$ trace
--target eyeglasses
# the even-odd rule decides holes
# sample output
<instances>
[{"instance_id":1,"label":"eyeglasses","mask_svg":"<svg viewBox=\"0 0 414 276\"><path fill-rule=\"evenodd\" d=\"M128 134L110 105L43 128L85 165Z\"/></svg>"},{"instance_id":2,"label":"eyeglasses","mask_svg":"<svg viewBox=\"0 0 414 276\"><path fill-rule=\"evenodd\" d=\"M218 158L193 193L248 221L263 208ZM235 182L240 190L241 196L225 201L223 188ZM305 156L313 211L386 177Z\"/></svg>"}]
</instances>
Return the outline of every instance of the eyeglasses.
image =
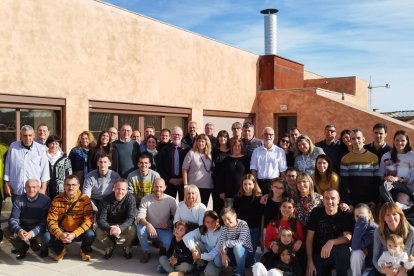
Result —
<instances>
[{"instance_id":1,"label":"eyeglasses","mask_svg":"<svg viewBox=\"0 0 414 276\"><path fill-rule=\"evenodd\" d=\"M286 139L282 139L281 142L286 143L290 143L290 141Z\"/></svg>"},{"instance_id":2,"label":"eyeglasses","mask_svg":"<svg viewBox=\"0 0 414 276\"><path fill-rule=\"evenodd\" d=\"M265 136L274 136L274 133L264 133Z\"/></svg>"},{"instance_id":3,"label":"eyeglasses","mask_svg":"<svg viewBox=\"0 0 414 276\"><path fill-rule=\"evenodd\" d=\"M238 127L233 127L232 130L240 130L242 128Z\"/></svg>"}]
</instances>

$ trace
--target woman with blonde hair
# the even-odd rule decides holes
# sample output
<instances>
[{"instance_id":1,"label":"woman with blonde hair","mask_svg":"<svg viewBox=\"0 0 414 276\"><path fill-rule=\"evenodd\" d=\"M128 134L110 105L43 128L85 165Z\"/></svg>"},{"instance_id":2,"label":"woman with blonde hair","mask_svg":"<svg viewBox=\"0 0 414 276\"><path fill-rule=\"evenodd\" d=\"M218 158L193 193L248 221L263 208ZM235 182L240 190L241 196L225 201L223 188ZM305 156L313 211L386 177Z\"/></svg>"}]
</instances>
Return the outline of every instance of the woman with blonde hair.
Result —
<instances>
[{"instance_id":1,"label":"woman with blonde hair","mask_svg":"<svg viewBox=\"0 0 414 276\"><path fill-rule=\"evenodd\" d=\"M296 142L296 146L297 154L294 162L294 166L297 170L301 172L305 172L311 176L314 172L316 160L319 155L324 153L323 149L315 146L311 140L307 135L302 134L297 138Z\"/></svg>"},{"instance_id":2,"label":"woman with blonde hair","mask_svg":"<svg viewBox=\"0 0 414 276\"><path fill-rule=\"evenodd\" d=\"M401 236L404 242L404 250L409 256L414 254L413 248L414 242L414 227L409 224L401 208L395 203L388 202L381 207L379 215L379 225L374 234L373 261L375 268L383 274L390 275L407 275L407 270L403 267L399 268L397 272L393 272L391 268L382 268L378 266L378 260L383 252L387 250L386 240L389 235L394 234ZM414 275L413 270L408 271L408 275Z\"/></svg>"},{"instance_id":3,"label":"woman with blonde hair","mask_svg":"<svg viewBox=\"0 0 414 276\"><path fill-rule=\"evenodd\" d=\"M207 206L213 187L213 182L212 173L214 168L211 153L211 144L210 140L207 135L201 134L197 136L192 149L187 154L183 161L182 170L183 181L184 187L189 184L193 184L199 188L202 203Z\"/></svg>"},{"instance_id":4,"label":"woman with blonde hair","mask_svg":"<svg viewBox=\"0 0 414 276\"><path fill-rule=\"evenodd\" d=\"M322 205L322 201L323 197L319 194L314 191L314 184L312 179L307 173L299 172L296 179L297 195L295 199L295 208L297 212L299 220L305 228L306 225L311 212L314 208Z\"/></svg>"},{"instance_id":5,"label":"woman with blonde hair","mask_svg":"<svg viewBox=\"0 0 414 276\"><path fill-rule=\"evenodd\" d=\"M207 208L202 202L201 204L201 199L199 189L194 185L192 184L187 186L184 190L184 201L179 202L176 211L173 222L175 223L179 221L183 221L186 222L191 231L203 225L203 220L204 214Z\"/></svg>"},{"instance_id":6,"label":"woman with blonde hair","mask_svg":"<svg viewBox=\"0 0 414 276\"><path fill-rule=\"evenodd\" d=\"M95 139L93 135L90 131L83 131L78 137L76 145L69 153L69 158L71 162L73 174L78 177L82 187L84 178L88 172L87 162L89 150L95 147L96 143Z\"/></svg>"}]
</instances>

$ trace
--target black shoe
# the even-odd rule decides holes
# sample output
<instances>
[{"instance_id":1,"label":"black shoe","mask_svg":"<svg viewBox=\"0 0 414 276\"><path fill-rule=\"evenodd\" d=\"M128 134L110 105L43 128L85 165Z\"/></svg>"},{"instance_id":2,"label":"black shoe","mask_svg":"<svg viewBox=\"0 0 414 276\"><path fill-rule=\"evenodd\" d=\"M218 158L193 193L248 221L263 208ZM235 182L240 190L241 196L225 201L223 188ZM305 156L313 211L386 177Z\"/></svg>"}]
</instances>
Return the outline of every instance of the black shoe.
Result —
<instances>
[{"instance_id":1,"label":"black shoe","mask_svg":"<svg viewBox=\"0 0 414 276\"><path fill-rule=\"evenodd\" d=\"M36 252L40 250L41 248L40 244L34 239L30 239L29 241L30 245L30 248L34 251Z\"/></svg>"},{"instance_id":2,"label":"black shoe","mask_svg":"<svg viewBox=\"0 0 414 276\"><path fill-rule=\"evenodd\" d=\"M108 248L105 250L104 259L105 259L107 260L111 258L112 257L114 248Z\"/></svg>"},{"instance_id":3,"label":"black shoe","mask_svg":"<svg viewBox=\"0 0 414 276\"><path fill-rule=\"evenodd\" d=\"M28 251L29 247L25 242L23 248L17 249L12 249L11 252L13 254L18 254L22 252L23 251Z\"/></svg>"},{"instance_id":4,"label":"black shoe","mask_svg":"<svg viewBox=\"0 0 414 276\"><path fill-rule=\"evenodd\" d=\"M162 256L166 256L167 254L166 248L162 247L160 247L159 250L159 256L161 257Z\"/></svg>"},{"instance_id":5,"label":"black shoe","mask_svg":"<svg viewBox=\"0 0 414 276\"><path fill-rule=\"evenodd\" d=\"M45 258L48 257L48 249L47 248L45 249L41 249L41 250L39 254L39 255L41 258Z\"/></svg>"},{"instance_id":6,"label":"black shoe","mask_svg":"<svg viewBox=\"0 0 414 276\"><path fill-rule=\"evenodd\" d=\"M21 251L17 249L16 249L12 249L11 252L13 254L17 254Z\"/></svg>"},{"instance_id":7,"label":"black shoe","mask_svg":"<svg viewBox=\"0 0 414 276\"><path fill-rule=\"evenodd\" d=\"M17 252L16 258L17 260L21 260L25 258L26 256L27 251L25 250L20 251L18 254Z\"/></svg>"},{"instance_id":8,"label":"black shoe","mask_svg":"<svg viewBox=\"0 0 414 276\"><path fill-rule=\"evenodd\" d=\"M124 251L123 255L126 259L130 259L132 258L131 247L124 247Z\"/></svg>"}]
</instances>

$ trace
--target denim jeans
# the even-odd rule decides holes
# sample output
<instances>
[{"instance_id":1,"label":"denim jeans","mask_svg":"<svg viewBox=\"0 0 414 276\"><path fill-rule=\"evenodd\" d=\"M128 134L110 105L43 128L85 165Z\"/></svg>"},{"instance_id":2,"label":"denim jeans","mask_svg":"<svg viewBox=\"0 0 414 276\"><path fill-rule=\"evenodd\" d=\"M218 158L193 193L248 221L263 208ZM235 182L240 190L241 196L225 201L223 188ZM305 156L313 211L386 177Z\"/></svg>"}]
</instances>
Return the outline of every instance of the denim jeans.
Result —
<instances>
[{"instance_id":1,"label":"denim jeans","mask_svg":"<svg viewBox=\"0 0 414 276\"><path fill-rule=\"evenodd\" d=\"M245 270L246 264L249 266L253 264L245 261L248 254L249 253L247 249L241 245L236 245L235 247L231 248L227 248L227 254L229 258L231 263L236 265L236 274L243 275L245 274ZM214 261L215 265L219 267L221 266L221 258L215 258Z\"/></svg>"},{"instance_id":2,"label":"denim jeans","mask_svg":"<svg viewBox=\"0 0 414 276\"><path fill-rule=\"evenodd\" d=\"M161 243L161 247L168 249L170 245L171 241L173 237L172 230L168 229L155 228L157 235L156 240L157 240ZM149 234L147 230L147 227L141 224L137 224L137 236L139 240L143 252L149 252L150 247L148 242L149 238Z\"/></svg>"},{"instance_id":3,"label":"denim jeans","mask_svg":"<svg viewBox=\"0 0 414 276\"><path fill-rule=\"evenodd\" d=\"M247 258L247 262L252 264L256 262L258 260L255 260L255 254L259 243L260 235L260 228L250 228L250 234L252 243L253 251L254 252L249 252Z\"/></svg>"},{"instance_id":4,"label":"denim jeans","mask_svg":"<svg viewBox=\"0 0 414 276\"><path fill-rule=\"evenodd\" d=\"M160 264L167 273L176 272L182 272L187 273L193 270L193 264L188 263L184 262L180 263L179 265L173 266L169 263L168 258L167 256L162 256L159 258L159 262Z\"/></svg>"},{"instance_id":5,"label":"denim jeans","mask_svg":"<svg viewBox=\"0 0 414 276\"><path fill-rule=\"evenodd\" d=\"M91 246L95 239L95 232L91 229L89 229L81 235L72 240L76 242L81 241L81 249L84 253L88 253L92 252L92 248ZM43 236L42 241L45 246L49 247L57 254L59 254L63 249L65 245L61 240L50 234L50 232L46 231Z\"/></svg>"}]
</instances>

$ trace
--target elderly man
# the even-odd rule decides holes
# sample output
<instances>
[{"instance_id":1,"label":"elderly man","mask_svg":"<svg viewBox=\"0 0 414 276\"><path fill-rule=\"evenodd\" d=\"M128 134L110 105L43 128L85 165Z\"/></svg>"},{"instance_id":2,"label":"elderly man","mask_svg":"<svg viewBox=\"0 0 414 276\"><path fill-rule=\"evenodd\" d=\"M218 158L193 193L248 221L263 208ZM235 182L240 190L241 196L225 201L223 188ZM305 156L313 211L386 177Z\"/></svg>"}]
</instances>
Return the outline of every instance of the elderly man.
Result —
<instances>
[{"instance_id":1,"label":"elderly man","mask_svg":"<svg viewBox=\"0 0 414 276\"><path fill-rule=\"evenodd\" d=\"M335 189L329 189L324 192L323 199L323 207L317 207L312 210L307 226L308 229L306 237L307 269L307 275L331 275L331 270L335 267L337 276L346 276L350 263L350 252L349 245L352 237L353 227L353 219L351 213L342 211L338 206L340 201L339 194Z\"/></svg>"},{"instance_id":2,"label":"elderly man","mask_svg":"<svg viewBox=\"0 0 414 276\"><path fill-rule=\"evenodd\" d=\"M64 192L55 197L53 200L47 216L47 224L49 232L46 232L43 238L43 242L55 252L54 261L61 261L67 252L66 245L76 241L82 241L80 253L82 260L89 261L92 250L91 246L95 238L95 233L91 228L94 221L94 214L91 202L88 196L81 194L79 179L74 175L70 175L65 178L64 187Z\"/></svg>"},{"instance_id":3,"label":"elderly man","mask_svg":"<svg viewBox=\"0 0 414 276\"><path fill-rule=\"evenodd\" d=\"M177 203L175 199L168 195L164 194L166 187L164 180L161 177L155 180L153 188L153 193L144 197L141 202L138 212L137 219L137 234L143 253L140 259L140 263L147 263L150 258L148 239L157 240L160 242L160 255L165 254L166 250L169 246L172 239L172 222L171 218L174 216L177 207Z\"/></svg>"},{"instance_id":4,"label":"elderly man","mask_svg":"<svg viewBox=\"0 0 414 276\"><path fill-rule=\"evenodd\" d=\"M91 200L94 212L98 211L99 202L100 200L111 193L113 189L115 183L120 177L118 173L109 169L111 162L109 156L105 154L101 154L98 159L97 165L98 169L94 170L87 174L83 186L83 193L88 196Z\"/></svg>"},{"instance_id":5,"label":"elderly man","mask_svg":"<svg viewBox=\"0 0 414 276\"><path fill-rule=\"evenodd\" d=\"M287 170L286 161L285 151L274 144L274 138L275 134L273 128L269 127L265 127L263 131L263 146L256 148L253 152L251 159L250 168L252 173L256 178L263 194L269 194L270 184L271 180L279 176Z\"/></svg>"},{"instance_id":6,"label":"elderly man","mask_svg":"<svg viewBox=\"0 0 414 276\"><path fill-rule=\"evenodd\" d=\"M4 233L6 238L11 242L14 247L13 253L17 253L16 258L19 260L24 259L29 248L28 241L34 251L39 250L39 245L41 242L41 238L45 231L47 214L50 204L50 199L48 196L39 193L40 186L37 179L30 179L26 181L25 187L26 193L22 195L17 196L13 204L12 211L8 223L8 228L5 229ZM48 256L47 247L43 246L42 245L40 255L42 257Z\"/></svg>"},{"instance_id":7,"label":"elderly man","mask_svg":"<svg viewBox=\"0 0 414 276\"><path fill-rule=\"evenodd\" d=\"M195 141L195 139L197 135L197 122L193 121L189 121L187 127L187 133L183 139L182 137L182 142L188 146L188 147L192 148Z\"/></svg>"},{"instance_id":8,"label":"elderly man","mask_svg":"<svg viewBox=\"0 0 414 276\"><path fill-rule=\"evenodd\" d=\"M141 142L141 134L139 130L134 130L131 136L131 139L136 141L139 145Z\"/></svg>"},{"instance_id":9,"label":"elderly man","mask_svg":"<svg viewBox=\"0 0 414 276\"><path fill-rule=\"evenodd\" d=\"M96 218L98 226L96 230L97 239L105 246L105 252L104 259L108 259L112 256L115 245L121 234L125 235L124 250L124 257L128 259L132 258L131 251L131 244L136 237L136 227L134 222L136 213L136 205L134 197L132 194L128 193L128 182L124 179L118 179L114 186L112 193L101 200Z\"/></svg>"},{"instance_id":10,"label":"elderly man","mask_svg":"<svg viewBox=\"0 0 414 276\"><path fill-rule=\"evenodd\" d=\"M47 125L45 124L39 124L37 128L36 138L35 141L43 145L47 146L46 143L46 141L49 135L49 129Z\"/></svg>"},{"instance_id":11,"label":"elderly man","mask_svg":"<svg viewBox=\"0 0 414 276\"><path fill-rule=\"evenodd\" d=\"M136 141L131 139L132 131L132 127L128 124L124 124L120 130L120 139L113 142L113 152L112 169L116 171L123 178L127 178L128 174L136 169L138 157L141 153L140 150L139 145Z\"/></svg>"},{"instance_id":12,"label":"elderly man","mask_svg":"<svg viewBox=\"0 0 414 276\"><path fill-rule=\"evenodd\" d=\"M217 143L217 139L214 135L214 124L210 122L209 122L205 124L205 133L209 138L211 143L211 147L213 148L215 147Z\"/></svg>"},{"instance_id":13,"label":"elderly man","mask_svg":"<svg viewBox=\"0 0 414 276\"><path fill-rule=\"evenodd\" d=\"M150 156L146 154L142 154L139 158L138 163L138 170L131 172L128 176L128 191L134 195L138 208L142 198L147 195L151 194L154 182L156 178L160 178L160 174L155 171L150 169L151 164L150 160Z\"/></svg>"},{"instance_id":14,"label":"elderly man","mask_svg":"<svg viewBox=\"0 0 414 276\"><path fill-rule=\"evenodd\" d=\"M4 180L5 194L12 197L13 202L17 195L22 195L24 192L24 188L25 182L29 179L37 179L40 186L40 193L45 194L46 190L47 182L50 179L49 164L44 146L34 141L34 129L28 125L24 125L21 129L20 140L12 143L9 148L6 160Z\"/></svg>"},{"instance_id":15,"label":"elderly man","mask_svg":"<svg viewBox=\"0 0 414 276\"><path fill-rule=\"evenodd\" d=\"M110 136L110 143L114 142L114 141L118 140L118 131L116 127L109 127L111 128L107 128L109 129L107 130Z\"/></svg>"},{"instance_id":16,"label":"elderly man","mask_svg":"<svg viewBox=\"0 0 414 276\"><path fill-rule=\"evenodd\" d=\"M182 174L182 165L189 148L185 143L182 143L183 131L180 127L176 126L171 131L171 142L168 147L165 147L157 156L157 162L158 171L161 177L166 181L167 187L165 193L175 198L176 198L178 192L179 197L179 201L184 200L184 190Z\"/></svg>"}]
</instances>

